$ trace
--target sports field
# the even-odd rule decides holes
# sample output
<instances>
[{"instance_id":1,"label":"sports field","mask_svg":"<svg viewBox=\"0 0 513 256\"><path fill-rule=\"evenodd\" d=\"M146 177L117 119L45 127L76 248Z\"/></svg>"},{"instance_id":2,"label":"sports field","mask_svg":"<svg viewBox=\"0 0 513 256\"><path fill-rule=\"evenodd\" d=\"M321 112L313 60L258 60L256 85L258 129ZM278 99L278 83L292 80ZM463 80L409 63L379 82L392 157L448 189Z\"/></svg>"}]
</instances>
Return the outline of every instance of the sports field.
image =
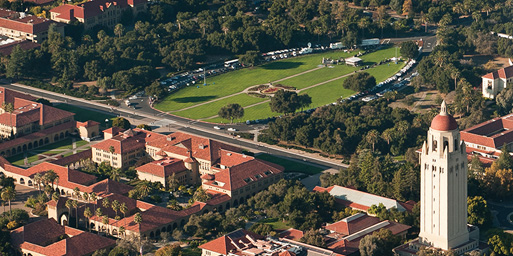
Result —
<instances>
[{"instance_id":1,"label":"sports field","mask_svg":"<svg viewBox=\"0 0 513 256\"><path fill-rule=\"evenodd\" d=\"M237 103L245 108L245 114L243 118L234 121L240 122L248 120L262 119L280 114L271 113L267 98L259 98L246 94L243 90L256 85L272 83L295 87L299 94L306 93L312 97L312 103L310 107L316 107L334 102L341 97L348 97L356 92L342 88L342 83L347 76L361 68L353 67L342 64L328 67L321 65L322 58L330 58L334 59L345 58L355 55L358 51L347 53L340 51L314 54L276 61L252 68L248 68L230 72L207 79L207 85L192 86L181 89L167 97L156 105L157 109L181 116L193 119L199 119L215 123L228 122L216 116L221 107L229 103ZM397 72L403 67L404 63L394 64L383 64L365 71L375 76L377 82L384 80ZM361 57L365 65L370 65L395 56L396 48L388 48L367 54Z\"/></svg>"}]
</instances>

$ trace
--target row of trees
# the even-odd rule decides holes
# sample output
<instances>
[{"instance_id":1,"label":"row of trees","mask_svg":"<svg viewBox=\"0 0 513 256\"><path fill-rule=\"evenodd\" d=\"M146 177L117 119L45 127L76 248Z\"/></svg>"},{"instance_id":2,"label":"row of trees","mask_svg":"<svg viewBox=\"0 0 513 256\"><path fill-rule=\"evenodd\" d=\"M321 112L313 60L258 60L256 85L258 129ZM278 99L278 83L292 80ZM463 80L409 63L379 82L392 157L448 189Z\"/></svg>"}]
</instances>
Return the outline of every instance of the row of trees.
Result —
<instances>
[{"instance_id":1,"label":"row of trees","mask_svg":"<svg viewBox=\"0 0 513 256\"><path fill-rule=\"evenodd\" d=\"M280 141L307 147L313 147L331 155L351 155L358 149L371 149L385 154L389 152L395 155L404 154L408 148L421 145L432 118L436 111L416 115L411 113L407 109L397 108L393 109L388 107L388 103L384 98L367 103L359 101L349 102L342 102L335 106L329 106L317 109L310 115L303 113L299 113L275 120L269 124L269 128L259 136L259 140L266 142L275 143Z\"/></svg>"}]
</instances>

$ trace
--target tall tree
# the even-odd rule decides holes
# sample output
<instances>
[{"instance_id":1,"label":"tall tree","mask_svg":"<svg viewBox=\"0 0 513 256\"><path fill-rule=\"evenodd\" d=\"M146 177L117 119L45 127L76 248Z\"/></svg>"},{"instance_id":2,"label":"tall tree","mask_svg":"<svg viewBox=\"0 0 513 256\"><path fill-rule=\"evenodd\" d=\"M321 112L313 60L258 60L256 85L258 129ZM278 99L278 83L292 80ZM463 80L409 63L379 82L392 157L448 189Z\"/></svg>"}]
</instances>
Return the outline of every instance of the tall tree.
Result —
<instances>
[{"instance_id":1,"label":"tall tree","mask_svg":"<svg viewBox=\"0 0 513 256\"><path fill-rule=\"evenodd\" d=\"M12 214L11 203L12 200L15 200L16 196L16 192L14 188L12 187L6 187L4 188L3 188L0 197L1 195L2 200L8 202L9 206L10 218L12 218Z\"/></svg>"},{"instance_id":2,"label":"tall tree","mask_svg":"<svg viewBox=\"0 0 513 256\"><path fill-rule=\"evenodd\" d=\"M223 107L219 110L218 115L222 118L230 120L230 123L233 123L233 120L237 118L238 119L242 118L244 115L244 108L240 105L236 103L232 103L234 104L229 104Z\"/></svg>"}]
</instances>

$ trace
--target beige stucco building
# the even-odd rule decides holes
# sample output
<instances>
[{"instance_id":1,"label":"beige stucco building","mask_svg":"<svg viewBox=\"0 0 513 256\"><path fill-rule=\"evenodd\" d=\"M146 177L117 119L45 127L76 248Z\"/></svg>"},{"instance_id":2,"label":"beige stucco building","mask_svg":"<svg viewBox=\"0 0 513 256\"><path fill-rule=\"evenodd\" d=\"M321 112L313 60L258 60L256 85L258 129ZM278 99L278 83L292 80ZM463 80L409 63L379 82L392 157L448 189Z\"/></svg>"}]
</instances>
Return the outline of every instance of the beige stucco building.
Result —
<instances>
[{"instance_id":1,"label":"beige stucco building","mask_svg":"<svg viewBox=\"0 0 513 256\"><path fill-rule=\"evenodd\" d=\"M54 8L50 10L51 19L63 23L69 23L76 20L84 24L85 29L89 29L99 25L113 28L116 24L120 23L122 15L126 11L132 12L134 17L141 12L146 12L148 2L144 0L91 0L77 5L65 4Z\"/></svg>"},{"instance_id":2,"label":"beige stucco building","mask_svg":"<svg viewBox=\"0 0 513 256\"><path fill-rule=\"evenodd\" d=\"M507 84L513 82L513 66L510 66L487 74L482 77L482 92L484 97L492 99L495 99L498 94L505 88L507 87Z\"/></svg>"}]
</instances>

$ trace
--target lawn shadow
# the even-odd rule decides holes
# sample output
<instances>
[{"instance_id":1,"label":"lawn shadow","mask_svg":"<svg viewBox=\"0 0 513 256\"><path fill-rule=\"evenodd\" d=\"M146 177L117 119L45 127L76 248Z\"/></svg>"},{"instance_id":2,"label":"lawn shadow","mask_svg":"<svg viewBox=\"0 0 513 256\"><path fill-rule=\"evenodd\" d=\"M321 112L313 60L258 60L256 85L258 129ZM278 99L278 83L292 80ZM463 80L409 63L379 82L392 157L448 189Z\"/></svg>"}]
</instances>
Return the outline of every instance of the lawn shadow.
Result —
<instances>
[{"instance_id":1,"label":"lawn shadow","mask_svg":"<svg viewBox=\"0 0 513 256\"><path fill-rule=\"evenodd\" d=\"M297 68L305 63L301 62L272 62L272 63L262 66L263 69L272 70L281 70Z\"/></svg>"},{"instance_id":2,"label":"lawn shadow","mask_svg":"<svg viewBox=\"0 0 513 256\"><path fill-rule=\"evenodd\" d=\"M187 103L202 102L211 100L217 98L214 96L196 96L192 97L188 97L176 98L172 100L178 103Z\"/></svg>"}]
</instances>

